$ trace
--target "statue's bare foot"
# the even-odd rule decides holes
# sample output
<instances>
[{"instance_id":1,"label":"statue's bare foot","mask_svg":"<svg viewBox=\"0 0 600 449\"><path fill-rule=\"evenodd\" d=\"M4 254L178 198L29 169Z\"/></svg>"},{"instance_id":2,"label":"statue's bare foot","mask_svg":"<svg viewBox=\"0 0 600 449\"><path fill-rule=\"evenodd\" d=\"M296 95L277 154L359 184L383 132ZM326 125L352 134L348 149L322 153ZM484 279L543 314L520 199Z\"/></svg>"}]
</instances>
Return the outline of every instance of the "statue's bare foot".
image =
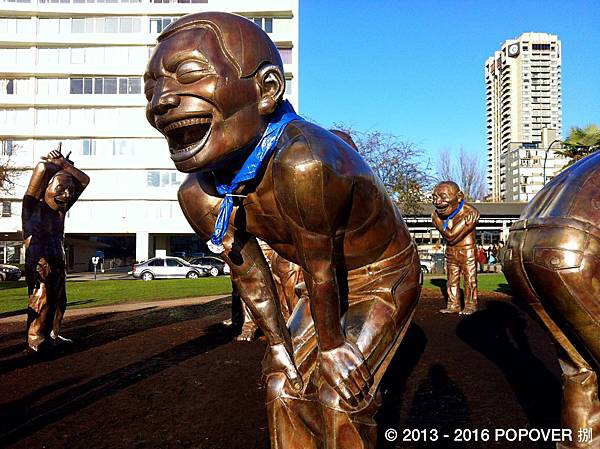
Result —
<instances>
[{"instance_id":1,"label":"statue's bare foot","mask_svg":"<svg viewBox=\"0 0 600 449\"><path fill-rule=\"evenodd\" d=\"M475 306L467 306L469 307L465 307L460 313L462 315L470 315L476 312L477 311L477 307Z\"/></svg>"},{"instance_id":2,"label":"statue's bare foot","mask_svg":"<svg viewBox=\"0 0 600 449\"><path fill-rule=\"evenodd\" d=\"M246 323L242 326L241 333L234 339L237 341L251 341L255 340L256 330L257 332L257 326L252 323Z\"/></svg>"},{"instance_id":3,"label":"statue's bare foot","mask_svg":"<svg viewBox=\"0 0 600 449\"><path fill-rule=\"evenodd\" d=\"M461 312L460 308L448 307L447 308L441 309L440 308L440 313L447 314L457 314Z\"/></svg>"}]
</instances>

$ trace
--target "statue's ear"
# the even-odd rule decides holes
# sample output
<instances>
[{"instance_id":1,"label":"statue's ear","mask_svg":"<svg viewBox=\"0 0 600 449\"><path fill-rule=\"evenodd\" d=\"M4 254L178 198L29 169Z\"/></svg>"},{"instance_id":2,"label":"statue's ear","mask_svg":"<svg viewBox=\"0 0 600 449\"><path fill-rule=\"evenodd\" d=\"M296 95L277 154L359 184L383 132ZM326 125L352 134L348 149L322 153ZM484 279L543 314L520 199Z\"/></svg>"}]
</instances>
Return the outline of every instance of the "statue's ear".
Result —
<instances>
[{"instance_id":1,"label":"statue's ear","mask_svg":"<svg viewBox=\"0 0 600 449\"><path fill-rule=\"evenodd\" d=\"M463 194L462 190L459 190L457 194L457 198L458 196L459 200L463 200L464 198L464 192Z\"/></svg>"},{"instance_id":2,"label":"statue's ear","mask_svg":"<svg viewBox=\"0 0 600 449\"><path fill-rule=\"evenodd\" d=\"M283 97L285 90L285 79L279 67L270 64L262 67L256 75L260 90L260 99L258 105L258 110L259 114L264 116L269 115L274 112L277 106Z\"/></svg>"}]
</instances>

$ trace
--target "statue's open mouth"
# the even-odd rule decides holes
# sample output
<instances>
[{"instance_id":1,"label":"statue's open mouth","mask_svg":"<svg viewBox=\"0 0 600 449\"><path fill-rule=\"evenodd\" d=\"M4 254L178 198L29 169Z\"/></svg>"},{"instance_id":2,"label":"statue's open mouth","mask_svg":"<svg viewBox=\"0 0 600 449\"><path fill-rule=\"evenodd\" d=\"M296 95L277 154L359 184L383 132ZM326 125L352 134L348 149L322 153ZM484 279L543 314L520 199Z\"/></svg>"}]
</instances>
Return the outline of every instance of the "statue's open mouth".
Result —
<instances>
[{"instance_id":1,"label":"statue's open mouth","mask_svg":"<svg viewBox=\"0 0 600 449\"><path fill-rule=\"evenodd\" d=\"M436 205L435 206L436 209L440 215L447 215L451 212L449 211L450 207L450 204L446 203L442 203L444 204Z\"/></svg>"},{"instance_id":2,"label":"statue's open mouth","mask_svg":"<svg viewBox=\"0 0 600 449\"><path fill-rule=\"evenodd\" d=\"M176 162L185 160L193 156L200 151L206 142L210 134L212 120L212 116L205 116L201 117L193 117L180 120L170 123L161 130L166 137L168 142L172 160Z\"/></svg>"},{"instance_id":3,"label":"statue's open mouth","mask_svg":"<svg viewBox=\"0 0 600 449\"><path fill-rule=\"evenodd\" d=\"M62 197L54 197L54 201L57 205L60 208L64 208L66 207L68 203L67 200Z\"/></svg>"}]
</instances>

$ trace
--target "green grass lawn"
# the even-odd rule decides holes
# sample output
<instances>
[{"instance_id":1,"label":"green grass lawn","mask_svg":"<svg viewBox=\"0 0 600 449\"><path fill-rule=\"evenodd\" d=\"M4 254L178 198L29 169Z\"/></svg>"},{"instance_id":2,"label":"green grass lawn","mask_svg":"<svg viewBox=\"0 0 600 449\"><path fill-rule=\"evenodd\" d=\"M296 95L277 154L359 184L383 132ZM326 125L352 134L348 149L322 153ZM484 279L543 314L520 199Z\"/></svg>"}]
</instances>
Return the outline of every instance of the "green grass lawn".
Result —
<instances>
[{"instance_id":1,"label":"green grass lawn","mask_svg":"<svg viewBox=\"0 0 600 449\"><path fill-rule=\"evenodd\" d=\"M510 289L503 273L478 273L478 291L493 291L505 293L510 293ZM446 283L446 279L445 275L426 275L424 279L423 288L445 288Z\"/></svg>"},{"instance_id":2,"label":"green grass lawn","mask_svg":"<svg viewBox=\"0 0 600 449\"><path fill-rule=\"evenodd\" d=\"M223 276L214 278L157 280L149 282L133 280L67 281L68 308L80 308L106 305L123 302L149 301L223 294L231 293L231 285L229 277ZM0 283L0 313L20 311L25 311L27 307L27 288L24 281ZM487 291L510 292L506 279L502 273L478 274L478 290ZM445 288L446 280L445 275L425 275L423 287L428 288Z\"/></svg>"},{"instance_id":3,"label":"green grass lawn","mask_svg":"<svg viewBox=\"0 0 600 449\"><path fill-rule=\"evenodd\" d=\"M68 308L74 308L90 307L123 302L148 301L225 294L231 293L231 283L229 277L222 276L213 278L187 279L171 279L146 282L135 280L67 281ZM24 280L11 282L0 283L0 313L19 311L25 311L27 307L27 288Z\"/></svg>"}]
</instances>

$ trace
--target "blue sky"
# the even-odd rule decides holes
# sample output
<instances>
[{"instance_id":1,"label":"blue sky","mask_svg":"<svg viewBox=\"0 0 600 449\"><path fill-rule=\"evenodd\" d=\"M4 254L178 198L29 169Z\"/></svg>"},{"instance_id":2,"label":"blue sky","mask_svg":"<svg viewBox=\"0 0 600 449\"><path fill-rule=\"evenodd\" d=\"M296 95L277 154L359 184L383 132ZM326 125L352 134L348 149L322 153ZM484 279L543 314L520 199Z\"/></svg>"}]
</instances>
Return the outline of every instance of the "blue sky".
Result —
<instances>
[{"instance_id":1,"label":"blue sky","mask_svg":"<svg viewBox=\"0 0 600 449\"><path fill-rule=\"evenodd\" d=\"M600 123L600 4L598 0L563 1L461 0L447 1L421 0L407 1L361 0L300 0L300 113L327 128L335 123L345 123L361 130L380 130L394 133L419 144L435 162L437 152L445 147L455 151L462 146L469 152L480 153L485 161L484 61L506 40L517 37L524 32L545 32L558 35L562 42L563 54L562 66L563 132L565 138L570 126Z\"/></svg>"}]
</instances>

